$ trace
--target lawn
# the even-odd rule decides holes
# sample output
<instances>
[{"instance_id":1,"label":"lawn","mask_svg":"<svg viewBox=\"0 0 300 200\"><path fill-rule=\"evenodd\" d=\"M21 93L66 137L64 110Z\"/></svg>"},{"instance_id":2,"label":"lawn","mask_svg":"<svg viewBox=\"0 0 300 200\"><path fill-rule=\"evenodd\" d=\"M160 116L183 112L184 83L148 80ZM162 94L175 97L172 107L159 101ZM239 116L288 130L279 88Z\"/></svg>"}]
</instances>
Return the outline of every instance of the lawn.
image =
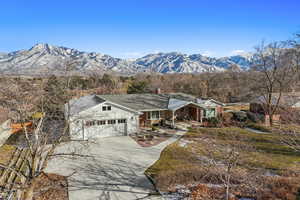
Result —
<instances>
[{"instance_id":1,"label":"lawn","mask_svg":"<svg viewBox=\"0 0 300 200\"><path fill-rule=\"evenodd\" d=\"M260 191L263 195L260 197L254 196L258 199L272 199L276 198L283 199L295 199L298 191L299 183L298 173L294 173L299 170L300 154L287 146L283 145L282 140L280 135L274 133L270 134L259 134L235 127L233 128L206 128L192 129L178 141L170 145L163 151L159 160L145 172L147 175L151 176L154 180L159 190L166 192L174 192L177 185L192 185L196 183L206 183L220 184L218 177L217 167L207 167L208 153L213 152L215 160L219 163L223 163L226 156L226 151L212 151L224 146L225 144L233 147L240 143L244 147L239 149L239 153L243 159L239 162L233 177L233 181L237 184L244 184L242 180L246 175L253 174L253 177L259 177L255 181L260 183L262 189L263 187L265 191ZM276 174L276 177L270 176L265 176L266 173ZM267 198L268 194L271 197ZM284 182L284 184L279 183Z\"/></svg>"}]
</instances>

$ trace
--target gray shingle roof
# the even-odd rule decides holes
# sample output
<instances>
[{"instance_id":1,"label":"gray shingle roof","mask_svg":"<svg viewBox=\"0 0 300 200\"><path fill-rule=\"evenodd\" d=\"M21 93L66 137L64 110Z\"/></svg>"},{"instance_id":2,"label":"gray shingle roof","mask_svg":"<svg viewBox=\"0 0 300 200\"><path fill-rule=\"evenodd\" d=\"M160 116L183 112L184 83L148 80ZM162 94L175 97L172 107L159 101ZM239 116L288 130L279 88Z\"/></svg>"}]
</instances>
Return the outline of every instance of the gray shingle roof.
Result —
<instances>
[{"instance_id":1,"label":"gray shingle roof","mask_svg":"<svg viewBox=\"0 0 300 200\"><path fill-rule=\"evenodd\" d=\"M67 103L65 106L66 110L66 114L69 114L72 116L72 115L77 114L80 112L95 106L103 102L105 102L104 101L100 99L95 95L87 95L89 96L84 96L77 99L73 99L69 101L69 106ZM68 107L70 107L70 112L68 113Z\"/></svg>"},{"instance_id":2,"label":"gray shingle roof","mask_svg":"<svg viewBox=\"0 0 300 200\"><path fill-rule=\"evenodd\" d=\"M98 95L99 98L118 104L123 106L137 111L158 110L163 110L168 109L168 103L169 97L165 95L157 94L121 94L119 95Z\"/></svg>"},{"instance_id":3,"label":"gray shingle roof","mask_svg":"<svg viewBox=\"0 0 300 200\"><path fill-rule=\"evenodd\" d=\"M196 99L198 99L194 96L188 94L182 93L170 93L166 94L162 94L165 95L171 98L185 101L196 102Z\"/></svg>"},{"instance_id":4,"label":"gray shingle roof","mask_svg":"<svg viewBox=\"0 0 300 200\"><path fill-rule=\"evenodd\" d=\"M197 103L197 98L191 95L180 93L158 94L148 93L146 94L125 94L103 95L91 95L82 97L78 99L74 99L70 101L70 105L71 109L70 115L76 114L82 111L97 105L100 103L107 101L117 104L136 111L143 111L176 109L180 105L192 102L202 107L201 105ZM67 106L66 109L67 111Z\"/></svg>"}]
</instances>

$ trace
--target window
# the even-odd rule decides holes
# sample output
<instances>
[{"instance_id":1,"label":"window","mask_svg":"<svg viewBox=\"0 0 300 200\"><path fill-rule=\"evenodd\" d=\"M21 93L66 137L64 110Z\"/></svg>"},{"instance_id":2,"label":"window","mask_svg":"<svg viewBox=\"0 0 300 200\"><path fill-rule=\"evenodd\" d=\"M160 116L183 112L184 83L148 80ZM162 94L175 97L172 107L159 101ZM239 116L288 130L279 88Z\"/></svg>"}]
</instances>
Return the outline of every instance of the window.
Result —
<instances>
[{"instance_id":1,"label":"window","mask_svg":"<svg viewBox=\"0 0 300 200\"><path fill-rule=\"evenodd\" d=\"M147 117L149 120L153 120L160 119L160 112L158 111L151 111L153 112L149 112L147 113Z\"/></svg>"},{"instance_id":2,"label":"window","mask_svg":"<svg viewBox=\"0 0 300 200\"><path fill-rule=\"evenodd\" d=\"M107 123L110 124L116 124L116 120L108 120Z\"/></svg>"},{"instance_id":3,"label":"window","mask_svg":"<svg viewBox=\"0 0 300 200\"><path fill-rule=\"evenodd\" d=\"M86 121L85 124L85 126L90 127L90 126L94 126L96 124L95 121Z\"/></svg>"},{"instance_id":4,"label":"window","mask_svg":"<svg viewBox=\"0 0 300 200\"><path fill-rule=\"evenodd\" d=\"M111 106L103 106L102 109L102 111L110 111L111 110Z\"/></svg>"},{"instance_id":5,"label":"window","mask_svg":"<svg viewBox=\"0 0 300 200\"><path fill-rule=\"evenodd\" d=\"M216 116L216 113L214 108L210 108L212 109L207 109L205 113L205 115L207 118L211 118Z\"/></svg>"},{"instance_id":6,"label":"window","mask_svg":"<svg viewBox=\"0 0 300 200\"><path fill-rule=\"evenodd\" d=\"M105 125L106 123L106 121L104 120L99 120L98 122L97 120L97 125Z\"/></svg>"},{"instance_id":7,"label":"window","mask_svg":"<svg viewBox=\"0 0 300 200\"><path fill-rule=\"evenodd\" d=\"M126 123L126 119L118 119L118 123L120 124L121 123Z\"/></svg>"}]
</instances>

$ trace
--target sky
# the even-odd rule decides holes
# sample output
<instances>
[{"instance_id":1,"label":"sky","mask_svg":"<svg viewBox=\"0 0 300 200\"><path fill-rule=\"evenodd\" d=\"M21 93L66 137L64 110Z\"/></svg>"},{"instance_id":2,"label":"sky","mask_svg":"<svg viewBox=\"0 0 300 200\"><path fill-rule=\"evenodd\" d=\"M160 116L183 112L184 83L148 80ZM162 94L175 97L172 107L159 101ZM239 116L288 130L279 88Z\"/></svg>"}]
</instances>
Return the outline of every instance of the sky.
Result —
<instances>
[{"instance_id":1,"label":"sky","mask_svg":"<svg viewBox=\"0 0 300 200\"><path fill-rule=\"evenodd\" d=\"M29 48L38 43L48 43L53 45L64 46L84 51L103 53L122 58L137 58L149 53L164 52L180 52L188 54L200 53L208 56L219 57L250 51L263 40L270 42L291 39L295 33L300 32L300 0L50 0L46 1L38 0L1 0L0 5L0 52L9 52Z\"/></svg>"}]
</instances>

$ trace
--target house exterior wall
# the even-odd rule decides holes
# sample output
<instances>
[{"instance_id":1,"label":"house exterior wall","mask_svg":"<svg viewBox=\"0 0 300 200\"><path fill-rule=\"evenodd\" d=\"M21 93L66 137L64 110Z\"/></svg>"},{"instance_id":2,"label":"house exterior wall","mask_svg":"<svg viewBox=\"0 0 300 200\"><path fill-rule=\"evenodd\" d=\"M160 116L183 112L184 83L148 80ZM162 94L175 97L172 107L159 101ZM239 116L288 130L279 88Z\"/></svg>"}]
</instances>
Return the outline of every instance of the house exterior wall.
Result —
<instances>
[{"instance_id":1,"label":"house exterior wall","mask_svg":"<svg viewBox=\"0 0 300 200\"><path fill-rule=\"evenodd\" d=\"M223 107L221 106L217 106L216 109L217 115L220 116L224 111Z\"/></svg>"},{"instance_id":2,"label":"house exterior wall","mask_svg":"<svg viewBox=\"0 0 300 200\"><path fill-rule=\"evenodd\" d=\"M169 115L169 112L171 111L165 110L159 110L160 116L160 118L158 119L149 119L148 116L149 116L151 112L150 111L148 112L143 112L143 114L139 116L140 126L143 127L150 127L155 124L159 124L163 121L166 120Z\"/></svg>"},{"instance_id":3,"label":"house exterior wall","mask_svg":"<svg viewBox=\"0 0 300 200\"><path fill-rule=\"evenodd\" d=\"M105 102L82 112L74 116L70 120L70 135L72 139L76 139L83 140L95 138L122 135L126 135L134 133L139 130L139 119L138 114L120 108L116 106L110 104ZM102 108L104 106L111 106L111 110L103 111ZM116 120L116 124L108 124L108 120ZM97 121L105 121L106 125L99 125ZM127 123L117 123L121 119L125 119ZM86 124L90 122L94 122L96 124L90 125Z\"/></svg>"}]
</instances>

